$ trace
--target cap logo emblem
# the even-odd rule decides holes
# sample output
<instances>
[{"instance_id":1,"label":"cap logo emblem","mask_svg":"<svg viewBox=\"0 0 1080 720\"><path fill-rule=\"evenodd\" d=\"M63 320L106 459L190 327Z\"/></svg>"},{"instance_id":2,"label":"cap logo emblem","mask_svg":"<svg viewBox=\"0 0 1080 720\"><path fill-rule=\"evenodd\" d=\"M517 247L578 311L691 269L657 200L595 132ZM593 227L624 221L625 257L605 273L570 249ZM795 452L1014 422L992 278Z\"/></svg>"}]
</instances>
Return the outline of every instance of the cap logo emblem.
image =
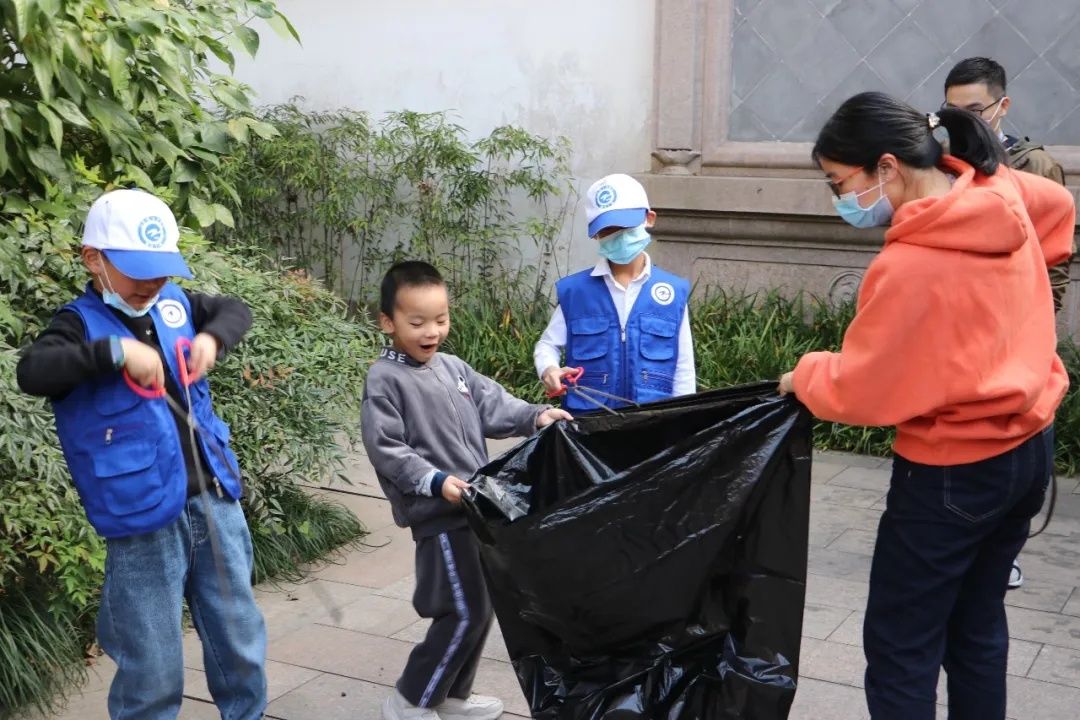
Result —
<instances>
[{"instance_id":1,"label":"cap logo emblem","mask_svg":"<svg viewBox=\"0 0 1080 720\"><path fill-rule=\"evenodd\" d=\"M149 248L160 248L165 244L167 237L165 226L161 218L157 216L148 216L139 223L138 230L139 241Z\"/></svg>"},{"instance_id":2,"label":"cap logo emblem","mask_svg":"<svg viewBox=\"0 0 1080 720\"><path fill-rule=\"evenodd\" d=\"M606 184L597 190L595 200L597 207L601 209L609 207L617 200L617 194L615 190L612 186Z\"/></svg>"}]
</instances>

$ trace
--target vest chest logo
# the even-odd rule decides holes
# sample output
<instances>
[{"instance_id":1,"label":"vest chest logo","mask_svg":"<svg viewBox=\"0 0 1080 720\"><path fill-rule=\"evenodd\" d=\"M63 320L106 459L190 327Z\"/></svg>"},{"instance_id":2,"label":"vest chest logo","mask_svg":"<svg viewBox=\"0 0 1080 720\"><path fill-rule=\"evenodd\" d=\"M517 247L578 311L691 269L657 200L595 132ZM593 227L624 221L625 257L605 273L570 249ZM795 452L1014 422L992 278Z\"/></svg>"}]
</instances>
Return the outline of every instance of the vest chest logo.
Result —
<instances>
[{"instance_id":1,"label":"vest chest logo","mask_svg":"<svg viewBox=\"0 0 1080 720\"><path fill-rule=\"evenodd\" d=\"M470 394L468 386L463 376L459 375L457 378L457 389L462 395L469 396Z\"/></svg>"},{"instance_id":2,"label":"vest chest logo","mask_svg":"<svg viewBox=\"0 0 1080 720\"><path fill-rule=\"evenodd\" d=\"M162 320L167 327L175 329L183 327L187 321L187 314L185 308L180 302L170 299L160 300L156 307L161 314Z\"/></svg>"},{"instance_id":3,"label":"vest chest logo","mask_svg":"<svg viewBox=\"0 0 1080 720\"><path fill-rule=\"evenodd\" d=\"M651 290L651 297L658 305L665 306L669 305L675 300L675 291L672 285L666 282L659 282L654 284Z\"/></svg>"}]
</instances>

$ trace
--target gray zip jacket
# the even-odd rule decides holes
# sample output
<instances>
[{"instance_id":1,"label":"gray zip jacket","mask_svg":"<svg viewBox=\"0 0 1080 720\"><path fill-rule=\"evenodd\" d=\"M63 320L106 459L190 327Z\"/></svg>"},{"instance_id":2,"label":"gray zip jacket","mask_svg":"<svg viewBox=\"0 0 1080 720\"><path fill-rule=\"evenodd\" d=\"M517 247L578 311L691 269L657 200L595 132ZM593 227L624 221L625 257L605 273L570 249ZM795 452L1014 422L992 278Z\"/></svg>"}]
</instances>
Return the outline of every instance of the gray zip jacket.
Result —
<instances>
[{"instance_id":1,"label":"gray zip jacket","mask_svg":"<svg viewBox=\"0 0 1080 720\"><path fill-rule=\"evenodd\" d=\"M510 395L500 384L474 371L467 363L452 355L437 353L427 364L420 364L407 356L385 347L369 372L364 388L361 417L362 441L383 490L390 501L395 522L402 527L411 527L414 538L427 537L467 525L463 512L440 496L431 496L433 474L441 471L467 481L488 460L485 438L529 436L535 432L538 415L551 406L529 404Z\"/></svg>"}]
</instances>

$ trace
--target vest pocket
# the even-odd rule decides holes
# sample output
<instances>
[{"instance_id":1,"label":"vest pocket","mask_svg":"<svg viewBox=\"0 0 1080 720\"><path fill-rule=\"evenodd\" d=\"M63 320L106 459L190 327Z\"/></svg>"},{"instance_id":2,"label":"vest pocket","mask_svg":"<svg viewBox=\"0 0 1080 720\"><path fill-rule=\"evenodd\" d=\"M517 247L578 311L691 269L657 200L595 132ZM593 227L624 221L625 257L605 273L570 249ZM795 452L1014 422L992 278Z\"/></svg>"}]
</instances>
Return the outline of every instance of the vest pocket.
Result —
<instances>
[{"instance_id":1,"label":"vest pocket","mask_svg":"<svg viewBox=\"0 0 1080 720\"><path fill-rule=\"evenodd\" d=\"M117 391L114 383L103 383L94 393L94 405L99 414L106 416L114 416L132 409L141 402L141 398L120 381L121 391Z\"/></svg>"},{"instance_id":2,"label":"vest pocket","mask_svg":"<svg viewBox=\"0 0 1080 720\"><path fill-rule=\"evenodd\" d=\"M157 465L157 444L145 441L129 441L97 449L92 458L94 472L99 484L100 493L109 511L118 516L130 515L146 511L159 505L164 498L164 488Z\"/></svg>"},{"instance_id":3,"label":"vest pocket","mask_svg":"<svg viewBox=\"0 0 1080 720\"><path fill-rule=\"evenodd\" d=\"M661 317L642 315L639 321L639 326L641 330L640 343L640 354L648 360L661 361L670 360L675 357L677 346L676 334L678 330L678 324Z\"/></svg>"},{"instance_id":4,"label":"vest pocket","mask_svg":"<svg viewBox=\"0 0 1080 720\"><path fill-rule=\"evenodd\" d=\"M571 348L574 361L592 360L603 357L609 353L609 344L607 335L610 325L608 318L602 317L588 317L574 320L570 322Z\"/></svg>"}]
</instances>

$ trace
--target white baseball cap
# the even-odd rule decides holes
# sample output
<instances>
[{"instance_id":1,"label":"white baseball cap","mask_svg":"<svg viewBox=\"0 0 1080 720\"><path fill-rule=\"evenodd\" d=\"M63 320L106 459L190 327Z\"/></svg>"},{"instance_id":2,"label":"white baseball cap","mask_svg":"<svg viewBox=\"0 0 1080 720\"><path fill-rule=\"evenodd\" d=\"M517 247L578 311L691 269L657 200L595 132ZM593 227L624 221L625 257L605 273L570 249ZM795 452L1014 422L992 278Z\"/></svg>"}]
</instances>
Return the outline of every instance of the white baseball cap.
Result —
<instances>
[{"instance_id":1,"label":"white baseball cap","mask_svg":"<svg viewBox=\"0 0 1080 720\"><path fill-rule=\"evenodd\" d=\"M191 278L192 274L178 249L179 230L173 213L162 200L147 192L131 189L120 189L105 193L92 204L85 222L82 245L99 249L120 272L132 279L144 280L175 276Z\"/></svg>"},{"instance_id":2,"label":"white baseball cap","mask_svg":"<svg viewBox=\"0 0 1080 720\"><path fill-rule=\"evenodd\" d=\"M594 183L586 192L586 216L589 236L594 237L602 230L609 227L636 227L644 223L650 207L646 192L640 183L627 174L613 174L604 177Z\"/></svg>"}]
</instances>

